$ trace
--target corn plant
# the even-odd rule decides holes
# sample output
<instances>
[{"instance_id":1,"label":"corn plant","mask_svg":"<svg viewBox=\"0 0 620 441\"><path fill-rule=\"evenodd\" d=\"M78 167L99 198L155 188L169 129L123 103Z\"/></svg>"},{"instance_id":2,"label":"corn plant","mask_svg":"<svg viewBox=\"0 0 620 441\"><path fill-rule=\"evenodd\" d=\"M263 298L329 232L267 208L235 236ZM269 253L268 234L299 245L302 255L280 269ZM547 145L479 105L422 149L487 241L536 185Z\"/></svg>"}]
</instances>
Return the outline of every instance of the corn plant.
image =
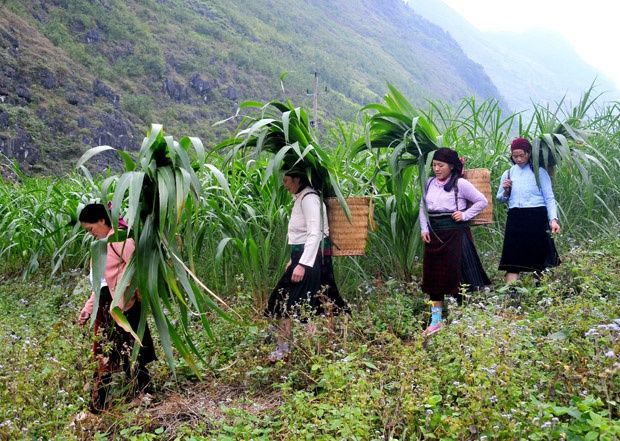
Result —
<instances>
[{"instance_id":1,"label":"corn plant","mask_svg":"<svg viewBox=\"0 0 620 441\"><path fill-rule=\"evenodd\" d=\"M532 160L537 180L538 176L539 165L548 169L549 173L553 177L556 165L565 165L572 177L580 182L582 193L586 196L585 200L588 211L588 216L592 214L594 195L594 188L591 177L593 167L597 167L601 172L606 173L606 161L604 157L590 141L593 132L588 128L590 115L595 102L600 95L592 97L593 85L583 95L577 106L565 112L562 101L553 109L548 106L534 106L534 113L532 119L525 125L520 117L519 126L519 134L532 139Z\"/></svg>"},{"instance_id":2,"label":"corn plant","mask_svg":"<svg viewBox=\"0 0 620 441\"><path fill-rule=\"evenodd\" d=\"M371 104L364 107L361 111L374 113L368 118L365 136L354 143L351 154L355 156L367 150L376 152L375 172L367 179L375 185L379 193L386 195L377 205L377 225L379 237L387 243L386 248L394 254L405 277L410 278L415 265L415 257L421 244L419 229L418 209L421 190L426 180L427 161L429 154L441 146L442 141L432 126L420 112L416 110L398 90L389 84L390 93L384 97L385 104Z\"/></svg>"},{"instance_id":3,"label":"corn plant","mask_svg":"<svg viewBox=\"0 0 620 441\"><path fill-rule=\"evenodd\" d=\"M367 149L388 149L390 153L388 157L388 164L395 181L395 188L399 196L406 186L402 179L403 172L413 165L417 165L423 176L427 155L442 145L442 140L432 126L420 112L416 110L396 88L388 84L390 92L384 98L386 104L370 104L361 108L362 112L376 112L368 119L365 137L355 142L352 152L354 156Z\"/></svg>"},{"instance_id":4,"label":"corn plant","mask_svg":"<svg viewBox=\"0 0 620 441\"><path fill-rule=\"evenodd\" d=\"M281 169L294 170L306 175L313 187L320 191L323 197L337 197L346 215L350 217L350 211L340 188L336 171L337 167L326 150L321 147L311 127L307 112L302 107L295 107L288 99L284 102L274 101L266 103L247 101L240 105L240 110L249 109L259 109L243 118L236 132L231 138L220 143L213 151L217 152L228 149L225 162L251 152L257 158L263 151L271 154L262 185L268 182L272 175L278 175ZM282 83L286 74L281 75Z\"/></svg>"},{"instance_id":5,"label":"corn plant","mask_svg":"<svg viewBox=\"0 0 620 441\"><path fill-rule=\"evenodd\" d=\"M15 177L14 182L0 182L0 210L2 217L0 224L0 255L5 263L23 269L22 274L24 279L36 273L42 264L50 267L52 275L84 261L82 247L83 234L80 234L76 225L78 204L81 199L88 199L89 184L83 179L68 177L40 177L36 179L28 178L14 164L11 168Z\"/></svg>"},{"instance_id":6,"label":"corn plant","mask_svg":"<svg viewBox=\"0 0 620 441\"><path fill-rule=\"evenodd\" d=\"M125 172L105 179L101 185L101 202L106 203L110 193L112 202L111 217L114 228L118 232L118 220L121 213L135 238L136 250L119 283L116 292L133 292L137 287L142 298L143 315L138 330L132 330L118 305L120 298L114 298L112 316L139 339L143 332L147 313L152 314L168 364L174 373L173 345L191 369L200 376L193 355L200 356L189 334L190 319L197 316L209 336L214 337L206 314L211 310L225 318L231 320L218 304L221 300L195 276L193 216L200 203L200 183L194 170L204 166L205 154L201 140L186 136L177 142L170 136L164 136L163 126L154 124L145 138L135 161L127 153L108 146L99 146L87 151L77 163L84 170L84 164L95 155L107 151L116 151L124 161ZM106 247L104 241L96 241L91 250L93 261L93 280L100 280L105 262ZM109 240L124 240L120 233Z\"/></svg>"},{"instance_id":7,"label":"corn plant","mask_svg":"<svg viewBox=\"0 0 620 441\"><path fill-rule=\"evenodd\" d=\"M618 155L618 149L620 145L620 103L613 103L605 108L600 108L590 120L588 126L591 133L590 144L596 147L601 156L607 159L604 163L604 171L596 167L591 175L591 181L594 188L594 195L596 207L590 212L594 221L598 218L597 214L603 213L616 219L616 225L620 204L620 191L615 184L616 178L620 172L620 159Z\"/></svg>"},{"instance_id":8,"label":"corn plant","mask_svg":"<svg viewBox=\"0 0 620 441\"><path fill-rule=\"evenodd\" d=\"M288 215L284 207L290 203L290 196L284 192L277 180L278 175L272 175L270 185L261 185L267 164L264 160L257 164L233 160L224 173L211 163L202 180L204 191L204 203L197 217L196 228L196 250L216 257L207 262L212 279L219 281L224 289L234 288L235 293L250 293L254 301L254 306L259 309L264 307L269 290L277 282L274 278L287 260L286 248L282 246L286 231Z\"/></svg>"},{"instance_id":9,"label":"corn plant","mask_svg":"<svg viewBox=\"0 0 620 441\"><path fill-rule=\"evenodd\" d=\"M429 102L430 108L424 114L426 118L433 126L436 131L442 135L444 145L454 149L465 158L465 168L471 168L481 167L495 170L497 165L505 159L505 147L516 122L516 115L512 114L504 117L500 104L494 100L478 102L474 97L467 97L461 101L458 106L454 107L442 102Z\"/></svg>"}]
</instances>

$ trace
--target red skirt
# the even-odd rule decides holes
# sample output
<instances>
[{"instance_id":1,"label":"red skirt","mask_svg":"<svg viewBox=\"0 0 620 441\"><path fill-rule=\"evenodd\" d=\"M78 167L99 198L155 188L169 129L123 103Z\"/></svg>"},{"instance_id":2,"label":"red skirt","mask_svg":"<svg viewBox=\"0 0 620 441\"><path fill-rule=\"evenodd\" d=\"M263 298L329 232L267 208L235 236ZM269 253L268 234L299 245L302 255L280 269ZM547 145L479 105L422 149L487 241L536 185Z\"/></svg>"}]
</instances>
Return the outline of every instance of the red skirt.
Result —
<instances>
[{"instance_id":1,"label":"red skirt","mask_svg":"<svg viewBox=\"0 0 620 441\"><path fill-rule=\"evenodd\" d=\"M474 245L468 222L457 222L452 219L450 213L439 217L430 216L430 230L431 242L424 245L422 291L430 296L431 301L443 301L445 295L455 296L460 301L460 292L462 284L467 284L470 292L491 284L491 282L483 268Z\"/></svg>"}]
</instances>

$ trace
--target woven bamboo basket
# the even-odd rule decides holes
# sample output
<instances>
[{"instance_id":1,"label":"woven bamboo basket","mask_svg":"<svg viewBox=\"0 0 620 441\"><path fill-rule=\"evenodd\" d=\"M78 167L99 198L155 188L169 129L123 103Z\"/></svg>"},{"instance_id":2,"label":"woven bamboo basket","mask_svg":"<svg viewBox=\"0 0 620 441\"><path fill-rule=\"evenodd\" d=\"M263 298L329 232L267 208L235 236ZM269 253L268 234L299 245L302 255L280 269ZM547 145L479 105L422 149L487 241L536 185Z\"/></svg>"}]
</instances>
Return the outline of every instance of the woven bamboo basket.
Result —
<instances>
[{"instance_id":1,"label":"woven bamboo basket","mask_svg":"<svg viewBox=\"0 0 620 441\"><path fill-rule=\"evenodd\" d=\"M347 218L337 198L335 197L330 197L325 199L327 210L330 238L332 245L332 256L359 256L365 254L366 244L368 233L370 198L364 197L350 197L345 199L351 212L351 223Z\"/></svg>"},{"instance_id":2,"label":"woven bamboo basket","mask_svg":"<svg viewBox=\"0 0 620 441\"><path fill-rule=\"evenodd\" d=\"M488 202L488 204L480 213L470 220L470 225L472 226L492 224L493 218L493 203L492 192L490 182L490 172L488 169L480 168L474 169L466 169L464 173L464 178L471 182L486 198Z\"/></svg>"}]
</instances>

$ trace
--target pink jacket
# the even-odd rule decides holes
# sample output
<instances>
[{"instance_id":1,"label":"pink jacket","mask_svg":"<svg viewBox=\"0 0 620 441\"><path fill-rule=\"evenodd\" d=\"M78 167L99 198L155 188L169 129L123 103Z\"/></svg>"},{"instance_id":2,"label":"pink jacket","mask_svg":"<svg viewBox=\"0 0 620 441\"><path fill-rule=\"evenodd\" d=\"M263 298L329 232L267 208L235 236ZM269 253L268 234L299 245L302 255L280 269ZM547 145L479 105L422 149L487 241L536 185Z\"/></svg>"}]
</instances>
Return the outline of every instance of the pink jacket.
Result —
<instances>
[{"instance_id":1,"label":"pink jacket","mask_svg":"<svg viewBox=\"0 0 620 441\"><path fill-rule=\"evenodd\" d=\"M107 243L107 255L106 266L104 276L112 297L115 298L116 294L116 287L125 270L126 266L135 250L135 243L133 239L129 238L124 242ZM138 297L137 290L125 306L123 297L121 298L118 306L124 311L132 307ZM93 292L83 307L82 311L92 315L95 298L95 293ZM108 237L114 233L114 230L109 230Z\"/></svg>"}]
</instances>

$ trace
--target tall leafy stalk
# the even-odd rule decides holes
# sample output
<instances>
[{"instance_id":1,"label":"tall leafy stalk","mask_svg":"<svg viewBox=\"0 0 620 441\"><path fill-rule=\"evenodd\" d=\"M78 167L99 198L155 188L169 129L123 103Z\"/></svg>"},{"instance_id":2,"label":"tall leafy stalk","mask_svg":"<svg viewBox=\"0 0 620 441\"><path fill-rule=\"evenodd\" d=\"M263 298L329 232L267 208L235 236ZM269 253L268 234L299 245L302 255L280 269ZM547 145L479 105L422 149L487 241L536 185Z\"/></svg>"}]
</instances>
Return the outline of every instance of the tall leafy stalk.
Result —
<instances>
[{"instance_id":1,"label":"tall leafy stalk","mask_svg":"<svg viewBox=\"0 0 620 441\"><path fill-rule=\"evenodd\" d=\"M327 151L323 149L314 135L307 112L303 108L295 106L287 99L285 102L275 101L264 103L248 101L241 104L239 109L259 109L243 118L235 134L230 138L220 143L214 150L216 153L227 149L226 162L250 154L256 156L264 152L271 154L264 178L263 185L274 175L278 175L284 164L285 169L297 171L306 175L313 187L321 191L322 197L337 197L345 212L350 217L350 211L340 188L335 165ZM286 74L282 74L281 81L283 81Z\"/></svg>"},{"instance_id":2,"label":"tall leafy stalk","mask_svg":"<svg viewBox=\"0 0 620 441\"><path fill-rule=\"evenodd\" d=\"M269 290L276 282L274 268L283 266L287 258L286 248L282 246L282 239L286 234L286 224L288 216L283 207L290 202L290 196L282 191L280 182L271 182L267 185L261 185L267 162L263 160L249 163L234 159L224 173L214 166L210 167L203 179L204 195L204 204L197 218L196 233L198 241L197 250L206 249L216 259L208 259L215 279L228 279L232 282L235 278L239 283L228 283L238 292L241 286L246 295L251 293L256 309L264 308ZM276 180L278 176L272 175L272 181Z\"/></svg>"},{"instance_id":3,"label":"tall leafy stalk","mask_svg":"<svg viewBox=\"0 0 620 441\"><path fill-rule=\"evenodd\" d=\"M86 152L78 162L78 167L84 168L84 164L95 155L109 150L116 151L124 161L125 173L108 177L102 182L100 200L106 204L112 194L111 220L118 234L109 239L122 242L123 238L118 229L118 217L122 214L136 243L136 250L119 283L116 292L133 292L137 287L142 298L142 319L138 330L132 330L118 305L120 298L114 298L112 316L139 339L144 329L144 322L149 312L153 317L168 364L174 373L173 345L195 374L200 375L194 356L201 358L189 334L189 324L193 318L198 318L209 336L214 338L206 314L212 310L228 320L232 318L217 305L221 300L196 277L194 263L194 240L193 215L199 207L201 186L195 171L204 165L205 153L201 140L186 136L177 142L170 136L164 136L163 126L154 124L145 138L135 162L126 152L107 146L96 147ZM93 246L93 272L105 262L106 247Z\"/></svg>"},{"instance_id":4,"label":"tall leafy stalk","mask_svg":"<svg viewBox=\"0 0 620 441\"><path fill-rule=\"evenodd\" d=\"M561 102L554 110L547 106L534 106L534 114L529 123L525 125L520 119L519 130L520 136L531 138L532 142L532 159L537 179L539 166L547 168L553 178L556 165L564 164L572 178L580 182L580 189L584 196L589 218L594 207L595 189L592 180L593 167L597 168L599 172L606 173L608 162L603 154L591 143L591 139L595 132L588 128L592 114L594 104L598 96L592 96L593 85L583 95L578 105L566 112Z\"/></svg>"},{"instance_id":5,"label":"tall leafy stalk","mask_svg":"<svg viewBox=\"0 0 620 441\"><path fill-rule=\"evenodd\" d=\"M27 279L39 270L40 266L50 267L53 275L68 269L68 265L73 265L83 261L82 236L76 224L78 203L89 199L90 184L83 178L66 176L60 177L39 177L35 179L26 177L15 164L9 164L13 177L11 182L0 181L0 212L2 216L0 223L0 256L6 267L10 266L21 269L23 279Z\"/></svg>"},{"instance_id":6,"label":"tall leafy stalk","mask_svg":"<svg viewBox=\"0 0 620 441\"><path fill-rule=\"evenodd\" d=\"M442 102L429 102L430 110L424 113L437 132L442 133L444 145L455 149L461 156L465 157L465 168L487 168L493 171L498 163L505 159L505 147L516 123L515 115L503 116L500 104L494 100L480 102L474 97L467 97L460 102L458 106L454 107Z\"/></svg>"}]
</instances>

